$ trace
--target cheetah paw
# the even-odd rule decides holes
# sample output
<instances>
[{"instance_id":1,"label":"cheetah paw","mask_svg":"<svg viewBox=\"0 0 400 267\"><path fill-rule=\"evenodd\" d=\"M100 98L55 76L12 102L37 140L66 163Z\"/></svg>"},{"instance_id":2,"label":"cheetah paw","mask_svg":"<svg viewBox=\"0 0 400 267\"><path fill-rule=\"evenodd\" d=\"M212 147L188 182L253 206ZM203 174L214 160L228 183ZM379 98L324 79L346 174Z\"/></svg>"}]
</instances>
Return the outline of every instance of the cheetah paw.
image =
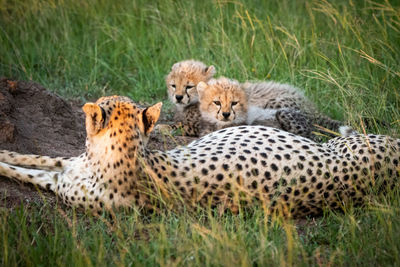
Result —
<instances>
[{"instance_id":1,"label":"cheetah paw","mask_svg":"<svg viewBox=\"0 0 400 267\"><path fill-rule=\"evenodd\" d=\"M340 133L342 137L346 137L359 134L358 132L351 127L349 126L343 126L339 127L339 133Z\"/></svg>"}]
</instances>

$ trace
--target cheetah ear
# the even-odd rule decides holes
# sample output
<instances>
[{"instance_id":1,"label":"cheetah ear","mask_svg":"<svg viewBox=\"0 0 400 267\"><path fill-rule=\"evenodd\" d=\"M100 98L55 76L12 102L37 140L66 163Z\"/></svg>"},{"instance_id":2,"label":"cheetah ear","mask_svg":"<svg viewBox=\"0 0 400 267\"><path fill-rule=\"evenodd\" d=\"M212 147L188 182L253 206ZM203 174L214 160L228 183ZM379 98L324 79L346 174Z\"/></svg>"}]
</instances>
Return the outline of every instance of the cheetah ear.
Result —
<instances>
[{"instance_id":1,"label":"cheetah ear","mask_svg":"<svg viewBox=\"0 0 400 267\"><path fill-rule=\"evenodd\" d=\"M94 135L98 133L103 127L103 126L105 119L105 111L101 107L94 103L86 103L83 107L82 109L86 115L86 127L87 135Z\"/></svg>"},{"instance_id":2,"label":"cheetah ear","mask_svg":"<svg viewBox=\"0 0 400 267\"><path fill-rule=\"evenodd\" d=\"M209 66L204 69L204 73L205 73L207 77L211 78L215 75L216 71L214 66L212 65Z\"/></svg>"},{"instance_id":3,"label":"cheetah ear","mask_svg":"<svg viewBox=\"0 0 400 267\"><path fill-rule=\"evenodd\" d=\"M156 123L159 118L162 106L162 102L160 102L143 110L142 115L142 119L144 131L144 132L147 136L153 129Z\"/></svg>"},{"instance_id":4,"label":"cheetah ear","mask_svg":"<svg viewBox=\"0 0 400 267\"><path fill-rule=\"evenodd\" d=\"M174 66L171 67L171 71L173 71L177 69L180 65L182 63L178 62L172 65Z\"/></svg>"},{"instance_id":5,"label":"cheetah ear","mask_svg":"<svg viewBox=\"0 0 400 267\"><path fill-rule=\"evenodd\" d=\"M205 90L206 92L208 85L204 82L202 81L198 83L196 87L198 94L200 99L204 96Z\"/></svg>"}]
</instances>

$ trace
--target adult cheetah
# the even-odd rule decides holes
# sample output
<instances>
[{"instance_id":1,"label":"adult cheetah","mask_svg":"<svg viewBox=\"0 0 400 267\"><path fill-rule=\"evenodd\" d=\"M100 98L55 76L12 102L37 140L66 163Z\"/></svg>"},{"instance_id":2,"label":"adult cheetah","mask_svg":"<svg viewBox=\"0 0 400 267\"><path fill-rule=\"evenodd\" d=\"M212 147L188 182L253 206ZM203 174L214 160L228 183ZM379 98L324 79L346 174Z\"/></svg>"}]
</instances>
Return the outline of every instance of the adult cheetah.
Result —
<instances>
[{"instance_id":1,"label":"adult cheetah","mask_svg":"<svg viewBox=\"0 0 400 267\"><path fill-rule=\"evenodd\" d=\"M146 140L159 116L161 103L148 108L139 108L127 97L104 97L93 103L86 104L83 109L86 114L86 127L87 133L86 152L78 157L66 159L26 155L5 151L0 152L0 175L36 184L54 191L66 204L94 210L116 207L137 207L156 208L161 201L158 196L176 196L188 205L216 206L237 212L243 206L261 203L268 211L290 216L301 216L319 214L325 207L338 208L348 203L361 203L371 186L396 185L399 170L400 140L380 135L357 135L332 139L327 144L320 144L281 130L260 126L244 126L228 128L212 133L185 146L164 152L146 149Z\"/></svg>"}]
</instances>

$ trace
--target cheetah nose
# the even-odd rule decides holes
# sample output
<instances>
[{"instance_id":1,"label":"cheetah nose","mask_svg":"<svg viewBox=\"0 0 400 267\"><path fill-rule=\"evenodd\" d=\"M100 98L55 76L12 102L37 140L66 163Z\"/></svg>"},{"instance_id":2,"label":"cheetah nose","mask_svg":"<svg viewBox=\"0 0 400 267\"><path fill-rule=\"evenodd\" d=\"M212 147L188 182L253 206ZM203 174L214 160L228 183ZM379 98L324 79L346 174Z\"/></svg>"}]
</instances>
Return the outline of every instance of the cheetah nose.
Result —
<instances>
[{"instance_id":1,"label":"cheetah nose","mask_svg":"<svg viewBox=\"0 0 400 267\"><path fill-rule=\"evenodd\" d=\"M226 119L230 116L230 112L223 112L222 114L225 119Z\"/></svg>"},{"instance_id":2,"label":"cheetah nose","mask_svg":"<svg viewBox=\"0 0 400 267\"><path fill-rule=\"evenodd\" d=\"M176 95L176 99L178 103L181 102L182 98L183 100L183 95Z\"/></svg>"}]
</instances>

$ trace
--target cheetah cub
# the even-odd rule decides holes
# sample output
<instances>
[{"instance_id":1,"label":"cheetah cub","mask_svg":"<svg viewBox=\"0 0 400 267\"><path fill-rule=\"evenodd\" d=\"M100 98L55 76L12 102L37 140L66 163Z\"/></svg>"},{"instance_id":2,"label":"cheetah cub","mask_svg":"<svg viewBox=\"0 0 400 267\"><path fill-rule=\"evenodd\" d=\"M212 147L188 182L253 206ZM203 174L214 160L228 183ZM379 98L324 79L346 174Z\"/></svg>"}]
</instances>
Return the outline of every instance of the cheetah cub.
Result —
<instances>
[{"instance_id":1,"label":"cheetah cub","mask_svg":"<svg viewBox=\"0 0 400 267\"><path fill-rule=\"evenodd\" d=\"M178 62L173 65L170 72L166 77L166 83L168 91L168 95L171 102L175 104L176 109L174 119L174 124L159 124L156 126L156 130L169 132L175 130L180 129L183 135L190 136L199 136L199 128L197 119L200 118L198 110L198 101L197 84L202 81L206 82L214 76L215 72L215 66L206 66L203 62L192 60L186 60L184 61Z\"/></svg>"},{"instance_id":2,"label":"cheetah cub","mask_svg":"<svg viewBox=\"0 0 400 267\"><path fill-rule=\"evenodd\" d=\"M228 79L224 77L210 80L208 83L200 82L197 87L199 98L199 109L201 117L198 124L199 130L201 136L209 133L213 131L229 127L241 125L262 125L282 129L309 138L313 138L312 130L311 119L300 111L284 107L282 108L261 108L255 105L256 100L250 101L254 103L249 104L248 97L245 91L241 86L238 81L232 79ZM260 106L264 106L263 102Z\"/></svg>"},{"instance_id":3,"label":"cheetah cub","mask_svg":"<svg viewBox=\"0 0 400 267\"><path fill-rule=\"evenodd\" d=\"M206 66L203 62L192 60L185 60L174 64L171 69L171 71L164 80L167 84L168 91L168 95L170 99L177 107L179 111L188 106L189 105L197 103L199 99L197 92L196 87L199 82L206 82L214 76L215 72L215 66Z\"/></svg>"},{"instance_id":4,"label":"cheetah cub","mask_svg":"<svg viewBox=\"0 0 400 267\"><path fill-rule=\"evenodd\" d=\"M198 96L196 88L198 83L202 81L206 82L214 76L215 72L215 67L211 65L212 66L207 66L203 63L199 61L191 60L187 60L178 62L173 65L170 72L166 77L166 82L168 90L168 94L171 101L177 106L178 112L182 112L184 108L192 104L196 104L198 101Z\"/></svg>"},{"instance_id":5,"label":"cheetah cub","mask_svg":"<svg viewBox=\"0 0 400 267\"><path fill-rule=\"evenodd\" d=\"M311 102L307 100L300 90L290 85L273 82L259 82L253 83L247 82L240 85L246 94L241 94L244 101L248 101L249 115L244 115L248 120L239 120L242 116L235 116L236 120L214 120L212 116L205 116L206 112L200 113L200 106L197 85L201 82L207 82L211 80L215 72L214 66L207 66L199 61L187 60L176 63L172 67L171 72L167 75L166 80L169 98L176 106L176 111L174 119L175 123L170 125L162 124L157 125L156 129L161 131L168 132L179 129L182 135L191 136L201 136L215 130L231 126L244 124L255 125L263 125L280 128L307 137L317 137L311 133L316 128L311 124L316 124L334 131L339 132L344 136L348 136L356 133L351 127L345 126L342 122L330 119L330 118L319 113L313 106ZM246 114L246 108L241 107ZM235 107L237 113L239 108Z\"/></svg>"}]
</instances>

